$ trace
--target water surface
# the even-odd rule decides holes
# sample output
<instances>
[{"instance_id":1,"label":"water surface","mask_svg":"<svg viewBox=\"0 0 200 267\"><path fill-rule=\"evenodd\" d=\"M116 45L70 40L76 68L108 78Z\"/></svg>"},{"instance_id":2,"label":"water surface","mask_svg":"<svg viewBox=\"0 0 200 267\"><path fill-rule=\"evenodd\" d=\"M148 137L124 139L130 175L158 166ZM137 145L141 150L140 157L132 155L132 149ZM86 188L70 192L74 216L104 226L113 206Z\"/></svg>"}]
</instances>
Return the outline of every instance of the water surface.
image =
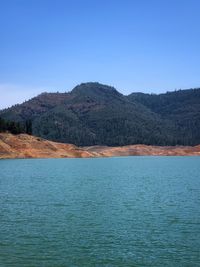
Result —
<instances>
[{"instance_id":1,"label":"water surface","mask_svg":"<svg viewBox=\"0 0 200 267\"><path fill-rule=\"evenodd\" d=\"M0 267L85 267L101 266L105 267L120 266L131 267L144 266L170 266L191 267L200 266L200 157L123 157L119 158L81 159L46 159L0 160Z\"/></svg>"}]
</instances>

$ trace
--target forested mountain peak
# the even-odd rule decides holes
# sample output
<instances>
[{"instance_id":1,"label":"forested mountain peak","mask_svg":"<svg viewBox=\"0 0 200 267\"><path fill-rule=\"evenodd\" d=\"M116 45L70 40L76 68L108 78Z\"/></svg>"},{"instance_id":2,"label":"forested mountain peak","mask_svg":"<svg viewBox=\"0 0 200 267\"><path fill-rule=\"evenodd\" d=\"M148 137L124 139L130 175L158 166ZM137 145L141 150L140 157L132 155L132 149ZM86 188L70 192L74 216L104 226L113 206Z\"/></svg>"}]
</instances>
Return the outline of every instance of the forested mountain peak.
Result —
<instances>
[{"instance_id":1,"label":"forested mountain peak","mask_svg":"<svg viewBox=\"0 0 200 267\"><path fill-rule=\"evenodd\" d=\"M22 104L0 111L0 117L6 120L24 123L31 120L32 124L33 134L51 140L72 143L79 145L107 145L114 146L118 145L139 144L137 143L156 145L193 145L200 144L200 89L181 90L158 95L154 94L133 93L127 96L122 95L113 87L94 82L78 84L71 92L65 93L44 93L27 101Z\"/></svg>"},{"instance_id":2,"label":"forested mountain peak","mask_svg":"<svg viewBox=\"0 0 200 267\"><path fill-rule=\"evenodd\" d=\"M82 93L85 92L97 92L95 93L99 92L101 93L103 92L112 93L110 92L114 93L118 93L119 94L115 88L111 86L106 85L96 82L89 82L85 83L82 83L76 86L72 91L73 93L82 92Z\"/></svg>"},{"instance_id":3,"label":"forested mountain peak","mask_svg":"<svg viewBox=\"0 0 200 267\"><path fill-rule=\"evenodd\" d=\"M120 97L122 96L114 87L102 84L95 82L89 82L87 83L83 83L75 87L71 92L71 93L73 96L86 97L97 100L105 100L111 97Z\"/></svg>"}]
</instances>

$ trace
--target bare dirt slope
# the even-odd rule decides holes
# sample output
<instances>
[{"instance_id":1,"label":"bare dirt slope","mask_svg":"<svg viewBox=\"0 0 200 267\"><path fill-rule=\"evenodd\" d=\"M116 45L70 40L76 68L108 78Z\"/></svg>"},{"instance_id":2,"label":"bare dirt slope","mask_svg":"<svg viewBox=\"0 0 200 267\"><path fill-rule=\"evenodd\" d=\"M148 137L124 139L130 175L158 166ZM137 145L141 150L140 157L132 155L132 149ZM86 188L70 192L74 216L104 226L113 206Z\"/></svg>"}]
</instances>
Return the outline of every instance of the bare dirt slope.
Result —
<instances>
[{"instance_id":1,"label":"bare dirt slope","mask_svg":"<svg viewBox=\"0 0 200 267\"><path fill-rule=\"evenodd\" d=\"M66 144L58 143L42 139L42 138L32 136L24 134L14 135L7 133L0 133L0 158L63 158L67 157L71 158L86 157L92 157L93 153L89 152L70 144Z\"/></svg>"},{"instance_id":2,"label":"bare dirt slope","mask_svg":"<svg viewBox=\"0 0 200 267\"><path fill-rule=\"evenodd\" d=\"M97 155L98 156L108 156L106 157L113 156L133 156L138 155L142 156L142 155L163 156L186 156L199 155L200 157L200 145L192 147L193 146L155 146L143 145L139 144L137 145L131 145L119 147L100 147L102 146L86 147L85 149L86 151L91 152Z\"/></svg>"},{"instance_id":3,"label":"bare dirt slope","mask_svg":"<svg viewBox=\"0 0 200 267\"><path fill-rule=\"evenodd\" d=\"M192 147L188 146L163 147L159 146L136 145L132 145L120 147L93 146L89 147L83 147L81 148L71 144L66 144L49 141L41 138L24 134L14 135L7 133L0 133L0 159L11 158L75 158L98 157L127 156L140 155L176 156L180 155L181 156L200 155L200 145Z\"/></svg>"}]
</instances>

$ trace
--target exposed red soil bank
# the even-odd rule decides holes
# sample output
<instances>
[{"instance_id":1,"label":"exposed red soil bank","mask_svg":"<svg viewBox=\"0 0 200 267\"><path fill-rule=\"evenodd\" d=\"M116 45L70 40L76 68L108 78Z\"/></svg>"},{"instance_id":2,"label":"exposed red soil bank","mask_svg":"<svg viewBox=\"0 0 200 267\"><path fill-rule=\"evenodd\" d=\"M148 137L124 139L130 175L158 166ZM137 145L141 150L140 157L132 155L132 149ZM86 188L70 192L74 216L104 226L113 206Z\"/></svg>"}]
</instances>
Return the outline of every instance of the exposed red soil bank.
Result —
<instances>
[{"instance_id":1,"label":"exposed red soil bank","mask_svg":"<svg viewBox=\"0 0 200 267\"><path fill-rule=\"evenodd\" d=\"M187 146L168 146L164 147L160 146L135 145L131 145L120 147L93 146L89 147L83 147L83 148L70 144L59 143L50 141L37 137L24 134L17 135L13 135L8 133L0 133L0 159L7 158L76 158L99 157L126 156L142 155L175 156L190 156L195 155L200 156L200 145L194 146L195 147Z\"/></svg>"}]
</instances>

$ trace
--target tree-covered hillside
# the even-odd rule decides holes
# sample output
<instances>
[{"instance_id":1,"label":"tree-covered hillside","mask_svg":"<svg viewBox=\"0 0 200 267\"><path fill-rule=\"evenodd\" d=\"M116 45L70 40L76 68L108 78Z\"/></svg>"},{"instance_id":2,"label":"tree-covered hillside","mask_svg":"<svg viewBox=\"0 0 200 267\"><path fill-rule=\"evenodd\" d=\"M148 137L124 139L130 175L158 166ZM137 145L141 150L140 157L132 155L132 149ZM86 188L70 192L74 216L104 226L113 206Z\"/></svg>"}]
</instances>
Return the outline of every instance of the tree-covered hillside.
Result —
<instances>
[{"instance_id":1,"label":"tree-covered hillside","mask_svg":"<svg viewBox=\"0 0 200 267\"><path fill-rule=\"evenodd\" d=\"M191 89L187 90L180 90L173 92L169 92L165 94L154 95L154 94L133 93L127 98L134 103L136 102L141 104L148 108L155 113L159 115L162 120L167 120L173 123L176 129L176 135L181 136L181 144L187 144L191 145L200 143L200 89Z\"/></svg>"},{"instance_id":2,"label":"tree-covered hillside","mask_svg":"<svg viewBox=\"0 0 200 267\"><path fill-rule=\"evenodd\" d=\"M12 121L8 121L0 117L0 132L8 132L16 135L21 133L32 134L32 124L31 120L28 120L24 122L19 123L21 122Z\"/></svg>"},{"instance_id":3,"label":"tree-covered hillside","mask_svg":"<svg viewBox=\"0 0 200 267\"><path fill-rule=\"evenodd\" d=\"M159 95L152 95L137 93L126 96L119 93L115 88L97 83L85 83L75 87L70 93L44 93L22 104L1 111L0 116L5 119L23 123L29 119L32 123L33 134L45 138L56 141L72 143L83 146L90 145L108 145L112 146L142 143L142 144L165 145L189 144L194 145L200 143L200 137L196 130L200 127L199 100L200 90L186 90Z\"/></svg>"}]
</instances>

